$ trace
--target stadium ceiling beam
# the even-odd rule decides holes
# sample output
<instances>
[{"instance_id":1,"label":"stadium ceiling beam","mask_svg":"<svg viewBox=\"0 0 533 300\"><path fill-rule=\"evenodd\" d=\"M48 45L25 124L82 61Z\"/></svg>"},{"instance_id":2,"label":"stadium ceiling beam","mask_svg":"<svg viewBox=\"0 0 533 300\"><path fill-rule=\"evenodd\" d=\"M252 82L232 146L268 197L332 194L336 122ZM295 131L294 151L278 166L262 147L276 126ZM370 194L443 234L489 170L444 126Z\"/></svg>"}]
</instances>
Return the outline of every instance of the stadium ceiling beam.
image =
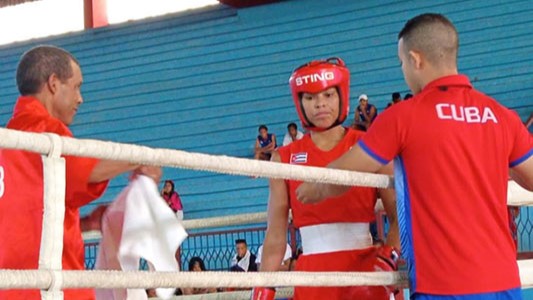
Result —
<instances>
[{"instance_id":1,"label":"stadium ceiling beam","mask_svg":"<svg viewBox=\"0 0 533 300\"><path fill-rule=\"evenodd\" d=\"M279 0L219 0L220 3L223 4L231 6L237 8L241 8L254 6L272 3L281 1Z\"/></svg>"},{"instance_id":2,"label":"stadium ceiling beam","mask_svg":"<svg viewBox=\"0 0 533 300\"><path fill-rule=\"evenodd\" d=\"M10 6L12 6L25 3L28 2L32 2L39 1L41 0L1 0L0 3L0 8Z\"/></svg>"}]
</instances>

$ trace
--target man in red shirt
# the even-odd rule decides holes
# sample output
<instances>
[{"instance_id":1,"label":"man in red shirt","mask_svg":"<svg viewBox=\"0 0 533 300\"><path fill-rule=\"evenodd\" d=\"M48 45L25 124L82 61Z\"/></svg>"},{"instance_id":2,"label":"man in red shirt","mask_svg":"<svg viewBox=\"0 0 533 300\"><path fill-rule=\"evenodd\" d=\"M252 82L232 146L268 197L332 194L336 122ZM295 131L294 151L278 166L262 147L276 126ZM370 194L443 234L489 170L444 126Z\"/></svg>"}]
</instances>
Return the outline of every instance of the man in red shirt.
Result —
<instances>
[{"instance_id":1,"label":"man in red shirt","mask_svg":"<svg viewBox=\"0 0 533 300\"><path fill-rule=\"evenodd\" d=\"M289 209L292 209L293 223L300 231L302 239L303 254L299 256L296 266L296 271L374 271L378 269L393 270L395 266L393 247L399 247L395 207L394 190L380 190L381 197L391 221L391 228L386 247L374 247L369 230L369 223L375 220L374 208L377 200L378 191L374 188L354 187L347 193L339 197L332 197L317 205L303 204L296 200L295 191L302 181L273 179L270 182L270 196L268 208L268 227L265 239L260 271L278 271L285 251ZM349 150L365 133L341 126L349 112L349 71L345 66L343 61L337 58L332 58L327 60L313 61L297 69L293 74L290 81L294 102L303 126L310 132L302 138L273 152L272 161L300 165L325 166ZM359 287L295 287L294 299L327 299L336 300L349 299L390 300L391 290L387 287ZM265 288L256 288L253 300L273 299L274 290Z\"/></svg>"},{"instance_id":2,"label":"man in red shirt","mask_svg":"<svg viewBox=\"0 0 533 300\"><path fill-rule=\"evenodd\" d=\"M65 50L51 46L38 46L23 54L17 69L17 85L21 95L14 107L13 115L7 124L7 128L33 132L51 132L63 136L72 137L72 133L68 128L83 101L80 90L83 80L79 64L75 58ZM39 154L24 151L0 149L0 170L3 175L0 181L0 269L38 269L43 216L43 164ZM128 163L69 156L65 156L66 170L65 210L62 267L66 270L84 270L84 248L80 226L79 208L101 196L107 187L108 180L121 173L134 170L149 176L158 181L161 174L160 168L133 165ZM36 290L2 290L0 294L0 299L41 299L40 292ZM64 290L65 299L94 299L94 290Z\"/></svg>"},{"instance_id":3,"label":"man in red shirt","mask_svg":"<svg viewBox=\"0 0 533 300\"><path fill-rule=\"evenodd\" d=\"M458 35L452 23L441 14L423 14L408 21L399 35L398 52L405 80L415 96L388 109L378 117L368 132L351 151L329 165L329 167L373 173L394 158L397 206L403 257L407 260L412 299L472 299L521 299L520 282L516 260L516 249L509 231L506 192L509 172L514 180L528 190L533 190L533 138L527 131L516 114L489 97L475 90L466 76L457 74ZM297 190L297 198L304 203L314 203L345 191L345 187L305 183Z\"/></svg>"}]
</instances>

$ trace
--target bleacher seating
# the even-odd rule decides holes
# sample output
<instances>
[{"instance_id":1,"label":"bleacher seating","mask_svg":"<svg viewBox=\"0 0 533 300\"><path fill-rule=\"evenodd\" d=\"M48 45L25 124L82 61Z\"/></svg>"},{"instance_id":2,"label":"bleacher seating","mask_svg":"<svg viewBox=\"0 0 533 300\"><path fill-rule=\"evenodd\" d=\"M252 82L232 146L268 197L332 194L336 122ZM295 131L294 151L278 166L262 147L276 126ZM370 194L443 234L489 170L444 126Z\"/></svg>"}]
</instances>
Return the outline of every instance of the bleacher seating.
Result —
<instances>
[{"instance_id":1,"label":"bleacher seating","mask_svg":"<svg viewBox=\"0 0 533 300\"><path fill-rule=\"evenodd\" d=\"M293 68L311 59L340 55L352 70L352 112L359 93L367 93L380 112L384 109L393 91L408 92L398 65L396 40L398 31L408 18L422 12L432 11L446 14L455 22L460 33L460 71L469 75L475 86L517 111L524 120L533 110L533 56L533 40L529 37L533 30L532 7L529 0L496 1L406 1L396 0L362 1L336 0L290 0L267 5L237 10L222 5L145 20L0 47L0 125L7 122L17 95L14 79L16 64L23 51L34 45L46 43L58 45L71 51L80 61L84 75L83 95L85 101L72 127L74 134L81 138L93 138L198 152L251 158L258 125L267 123L270 132L276 133L281 142L288 122L297 121L287 83ZM268 196L268 180L167 168L163 177L174 180L184 203L186 218L208 217L265 210ZM128 181L125 175L112 182L104 197L82 209L85 214L97 204L111 201Z\"/></svg>"}]
</instances>

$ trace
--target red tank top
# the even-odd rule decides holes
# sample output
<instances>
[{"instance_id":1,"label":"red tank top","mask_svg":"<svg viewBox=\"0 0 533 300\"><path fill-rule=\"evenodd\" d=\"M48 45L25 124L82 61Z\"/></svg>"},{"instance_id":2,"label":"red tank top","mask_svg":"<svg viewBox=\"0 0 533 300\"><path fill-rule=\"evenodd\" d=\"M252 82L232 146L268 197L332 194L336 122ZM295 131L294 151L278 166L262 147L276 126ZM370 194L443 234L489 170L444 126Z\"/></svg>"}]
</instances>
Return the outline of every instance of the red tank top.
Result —
<instances>
[{"instance_id":1,"label":"red tank top","mask_svg":"<svg viewBox=\"0 0 533 300\"><path fill-rule=\"evenodd\" d=\"M294 224L297 228L305 226L330 223L359 222L363 222L367 223L375 220L374 208L377 197L377 192L376 188L354 187L341 196L329 198L317 204L303 204L296 199L295 191L302 181L286 180L288 189ZM346 129L346 133L342 140L332 149L328 151L323 151L316 146L308 133L303 138L278 149L282 163L324 167L341 156L351 148L365 133L351 129Z\"/></svg>"}]
</instances>

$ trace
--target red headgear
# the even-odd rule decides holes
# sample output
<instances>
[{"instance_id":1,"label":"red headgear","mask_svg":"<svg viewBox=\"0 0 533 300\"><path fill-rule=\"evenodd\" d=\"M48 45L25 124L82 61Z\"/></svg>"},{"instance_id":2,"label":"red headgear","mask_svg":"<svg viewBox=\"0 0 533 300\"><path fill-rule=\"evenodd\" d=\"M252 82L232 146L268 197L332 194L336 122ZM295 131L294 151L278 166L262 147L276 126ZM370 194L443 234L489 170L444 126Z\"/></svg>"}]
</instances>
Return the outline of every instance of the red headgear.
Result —
<instances>
[{"instance_id":1,"label":"red headgear","mask_svg":"<svg viewBox=\"0 0 533 300\"><path fill-rule=\"evenodd\" d=\"M312 61L306 64L301 66L294 71L289 80L290 87L292 92L294 103L300 119L304 128L316 131L323 131L343 123L347 117L349 112L349 97L350 73L341 59L336 57L323 60ZM335 123L330 128L318 128L307 119L302 105L301 98L304 92L314 94L325 90L331 87L336 87L339 95L339 115Z\"/></svg>"}]
</instances>

